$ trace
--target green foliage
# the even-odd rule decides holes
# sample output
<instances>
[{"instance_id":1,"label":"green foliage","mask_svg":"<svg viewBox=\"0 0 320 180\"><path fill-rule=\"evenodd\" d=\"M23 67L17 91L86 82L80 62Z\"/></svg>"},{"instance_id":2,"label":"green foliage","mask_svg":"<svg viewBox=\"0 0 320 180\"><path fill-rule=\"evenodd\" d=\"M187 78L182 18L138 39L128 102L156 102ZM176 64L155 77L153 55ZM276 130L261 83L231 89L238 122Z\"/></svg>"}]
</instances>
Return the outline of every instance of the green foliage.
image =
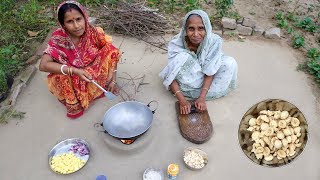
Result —
<instances>
[{"instance_id":1,"label":"green foliage","mask_svg":"<svg viewBox=\"0 0 320 180\"><path fill-rule=\"evenodd\" d=\"M22 66L21 61L17 60L17 55L16 57L15 53L20 53L19 49L16 46L12 45L11 45L1 48L0 49L0 94L6 92L8 89L7 85L7 81L6 77L9 76L14 77L20 69Z\"/></svg>"},{"instance_id":2,"label":"green foliage","mask_svg":"<svg viewBox=\"0 0 320 180\"><path fill-rule=\"evenodd\" d=\"M7 92L8 88L7 82L6 75L4 71L0 69L0 94L2 94L6 92Z\"/></svg>"},{"instance_id":3,"label":"green foliage","mask_svg":"<svg viewBox=\"0 0 320 180\"><path fill-rule=\"evenodd\" d=\"M292 44L293 48L299 48L303 46L304 46L305 42L305 41L304 37L299 34L295 34L293 38L293 43Z\"/></svg>"},{"instance_id":4,"label":"green foliage","mask_svg":"<svg viewBox=\"0 0 320 180\"><path fill-rule=\"evenodd\" d=\"M200 5L199 7L199 0L186 0L186 4L187 3L185 7L185 10L188 12L195 9L199 9Z\"/></svg>"},{"instance_id":5,"label":"green foliage","mask_svg":"<svg viewBox=\"0 0 320 180\"><path fill-rule=\"evenodd\" d=\"M221 18L227 15L229 10L233 4L235 2L232 0L215 0L214 3L215 7L217 11L217 15L220 19Z\"/></svg>"},{"instance_id":6,"label":"green foliage","mask_svg":"<svg viewBox=\"0 0 320 180\"><path fill-rule=\"evenodd\" d=\"M317 32L317 28L318 29L315 24L310 17L306 17L300 21L299 20L296 24L297 27L305 29L306 31L313 32Z\"/></svg>"},{"instance_id":7,"label":"green foliage","mask_svg":"<svg viewBox=\"0 0 320 180\"><path fill-rule=\"evenodd\" d=\"M320 57L320 51L316 48L312 48L308 50L307 53L307 57L315 60Z\"/></svg>"},{"instance_id":8,"label":"green foliage","mask_svg":"<svg viewBox=\"0 0 320 180\"><path fill-rule=\"evenodd\" d=\"M176 0L167 0L167 5L169 9L170 12L173 13L175 9L176 4L177 4Z\"/></svg>"},{"instance_id":9,"label":"green foliage","mask_svg":"<svg viewBox=\"0 0 320 180\"><path fill-rule=\"evenodd\" d=\"M201 9L200 4L200 0L147 0L149 6L153 7L154 8L159 8L164 11L171 13L179 12L183 11L188 12L195 9Z\"/></svg>"},{"instance_id":10,"label":"green foliage","mask_svg":"<svg viewBox=\"0 0 320 180\"><path fill-rule=\"evenodd\" d=\"M281 28L287 28L288 27L288 23L286 19L281 19L280 21L279 19L277 25Z\"/></svg>"},{"instance_id":11,"label":"green foliage","mask_svg":"<svg viewBox=\"0 0 320 180\"><path fill-rule=\"evenodd\" d=\"M299 71L303 71L307 72L308 68L307 63L302 63L298 65L296 69Z\"/></svg>"},{"instance_id":12,"label":"green foliage","mask_svg":"<svg viewBox=\"0 0 320 180\"><path fill-rule=\"evenodd\" d=\"M11 118L17 118L21 119L25 117L23 116L27 113L23 112L22 112L12 109L14 108L10 108L3 110L3 112L0 112L0 124L4 124L9 122L7 121Z\"/></svg>"},{"instance_id":13,"label":"green foliage","mask_svg":"<svg viewBox=\"0 0 320 180\"><path fill-rule=\"evenodd\" d=\"M278 27L282 28L286 28L288 27L288 23L286 17L285 19L285 14L282 12L277 12L275 15L275 20L276 18Z\"/></svg>"},{"instance_id":14,"label":"green foliage","mask_svg":"<svg viewBox=\"0 0 320 180\"><path fill-rule=\"evenodd\" d=\"M319 84L320 82L320 68L319 61L312 59L307 63L308 68L308 72L315 77L315 79Z\"/></svg>"},{"instance_id":15,"label":"green foliage","mask_svg":"<svg viewBox=\"0 0 320 180\"><path fill-rule=\"evenodd\" d=\"M97 6L101 5L105 3L109 5L116 5L118 1L119 0L79 0L79 4L80 3L85 6Z\"/></svg>"},{"instance_id":16,"label":"green foliage","mask_svg":"<svg viewBox=\"0 0 320 180\"><path fill-rule=\"evenodd\" d=\"M27 27L36 27L40 24L37 23L43 24L40 22L43 20L39 20L39 19L38 12L43 9L42 8L38 1L34 0L29 0L26 4L21 7L15 14L17 18L16 19L20 26ZM36 18L37 16L38 18Z\"/></svg>"},{"instance_id":17,"label":"green foliage","mask_svg":"<svg viewBox=\"0 0 320 180\"><path fill-rule=\"evenodd\" d=\"M16 2L12 0L1 0L0 5L0 13L5 13L9 11L14 7Z\"/></svg>"},{"instance_id":18,"label":"green foliage","mask_svg":"<svg viewBox=\"0 0 320 180\"><path fill-rule=\"evenodd\" d=\"M226 17L227 17L238 20L239 19L243 17L236 11L228 11L226 15Z\"/></svg>"},{"instance_id":19,"label":"green foliage","mask_svg":"<svg viewBox=\"0 0 320 180\"><path fill-rule=\"evenodd\" d=\"M275 19L277 20L277 24L280 28L284 28L288 27L288 21L293 22L294 26L297 27L304 29L307 31L316 33L320 27L320 23L317 27L316 24L312 20L310 17L305 17L304 19L300 20L299 19L293 12L290 12L286 14L283 12L277 12L275 15Z\"/></svg>"},{"instance_id":20,"label":"green foliage","mask_svg":"<svg viewBox=\"0 0 320 180\"><path fill-rule=\"evenodd\" d=\"M277 12L275 15L275 19L280 20L286 19L285 18L284 13L282 12Z\"/></svg>"},{"instance_id":21,"label":"green foliage","mask_svg":"<svg viewBox=\"0 0 320 180\"><path fill-rule=\"evenodd\" d=\"M153 7L157 7L159 0L147 0L149 6Z\"/></svg>"},{"instance_id":22,"label":"green foliage","mask_svg":"<svg viewBox=\"0 0 320 180\"><path fill-rule=\"evenodd\" d=\"M293 13L294 12L289 12L288 14L287 12L286 19L290 21L295 22L299 21L299 20L298 16Z\"/></svg>"},{"instance_id":23,"label":"green foliage","mask_svg":"<svg viewBox=\"0 0 320 180\"><path fill-rule=\"evenodd\" d=\"M0 93L3 93L3 85L1 84L6 84L6 79L2 76L6 77L9 76L14 77L19 71L23 67L24 61L33 54L32 50L29 44L32 40L38 39L39 40L43 40L49 30L50 25L54 24L53 17L48 16L45 5L54 3L54 1L52 0L49 2L42 0L35 0L21 1L18 5L15 0L2 0L0 3L0 30L1 34L0 39L0 70L1 74L0 81L1 86L0 89ZM37 35L32 37L28 35L27 31L34 31Z\"/></svg>"},{"instance_id":24,"label":"green foliage","mask_svg":"<svg viewBox=\"0 0 320 180\"><path fill-rule=\"evenodd\" d=\"M294 31L295 30L291 27L289 27L288 26L287 31L288 34L292 34Z\"/></svg>"}]
</instances>

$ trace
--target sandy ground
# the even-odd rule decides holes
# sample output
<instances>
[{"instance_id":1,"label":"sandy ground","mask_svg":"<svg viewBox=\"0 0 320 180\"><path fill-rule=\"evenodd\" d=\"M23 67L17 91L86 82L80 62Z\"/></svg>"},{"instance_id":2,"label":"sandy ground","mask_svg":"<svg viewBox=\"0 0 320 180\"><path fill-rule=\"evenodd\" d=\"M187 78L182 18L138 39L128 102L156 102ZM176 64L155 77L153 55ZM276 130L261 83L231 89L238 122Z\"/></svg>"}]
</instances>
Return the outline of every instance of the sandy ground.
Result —
<instances>
[{"instance_id":1,"label":"sandy ground","mask_svg":"<svg viewBox=\"0 0 320 180\"><path fill-rule=\"evenodd\" d=\"M298 61L289 47L275 42L245 41L247 42L224 42L224 49L225 53L236 58L239 66L238 88L227 96L214 101L208 101L208 109L214 125L214 135L206 144L196 145L189 142L180 135L174 107L175 98L165 89L158 75L159 71L166 65L166 54L136 40L114 36L115 44L118 48L122 41L123 60L119 65L119 76L124 76L124 71L133 76L146 75L145 82L151 83L141 87L134 99L146 103L156 99L159 103L159 107L156 111L152 127L152 143L144 149L134 153L119 151L109 148L93 126L97 122L101 122L104 114L108 108L119 102L120 98L111 102L105 98L97 100L81 118L74 120L69 120L65 115L65 108L48 92L45 81L47 74L38 71L18 99L16 109L27 113L23 120L11 120L9 124L0 126L1 157L0 170L0 176L2 180L45 180L70 179L85 180L94 179L99 174L104 174L111 180L141 180L143 171L148 167L160 168L165 171L167 165L174 162L180 164L181 171L178 179L189 180L202 180L217 179L221 180L250 179L268 180L284 178L294 180L302 179L311 180L320 180L319 156L317 155L320 150L320 122L319 105L308 84L308 80L305 74L295 70ZM309 124L309 140L303 153L292 163L283 167L273 168L262 167L250 161L241 150L238 141L238 126L243 115L253 104L268 98L280 98L295 104L304 114ZM51 171L48 164L48 154L51 148L59 141L74 137L84 138L91 146L91 155L89 161L83 169L71 175L58 175ZM182 159L182 151L189 146L199 147L209 154L209 164L202 171L191 171L184 166Z\"/></svg>"}]
</instances>

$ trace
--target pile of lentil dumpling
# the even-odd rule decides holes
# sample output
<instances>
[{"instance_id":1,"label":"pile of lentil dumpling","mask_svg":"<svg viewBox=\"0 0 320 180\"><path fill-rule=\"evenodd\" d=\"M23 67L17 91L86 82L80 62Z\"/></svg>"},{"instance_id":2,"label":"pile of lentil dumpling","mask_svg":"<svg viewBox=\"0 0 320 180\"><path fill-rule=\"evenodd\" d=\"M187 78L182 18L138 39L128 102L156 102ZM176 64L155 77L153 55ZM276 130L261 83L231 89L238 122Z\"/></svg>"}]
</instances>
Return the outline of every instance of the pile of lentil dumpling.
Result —
<instances>
[{"instance_id":1,"label":"pile of lentil dumpling","mask_svg":"<svg viewBox=\"0 0 320 180\"><path fill-rule=\"evenodd\" d=\"M253 106L242 118L239 128L239 140L241 147L246 155L255 162L261 165L276 167L289 163L301 153L307 142L307 123L301 111L292 104L282 100L266 100Z\"/></svg>"}]
</instances>

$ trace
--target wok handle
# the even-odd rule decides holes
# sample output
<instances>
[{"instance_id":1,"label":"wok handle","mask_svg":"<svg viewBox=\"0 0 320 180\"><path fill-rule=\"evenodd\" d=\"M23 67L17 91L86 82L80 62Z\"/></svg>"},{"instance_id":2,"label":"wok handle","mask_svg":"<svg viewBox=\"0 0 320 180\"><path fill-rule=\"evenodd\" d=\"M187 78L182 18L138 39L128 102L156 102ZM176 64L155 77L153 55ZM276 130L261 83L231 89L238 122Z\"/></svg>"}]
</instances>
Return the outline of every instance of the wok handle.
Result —
<instances>
[{"instance_id":1,"label":"wok handle","mask_svg":"<svg viewBox=\"0 0 320 180\"><path fill-rule=\"evenodd\" d=\"M154 100L150 101L147 105L150 109L150 104L153 102L155 102L157 105L155 109L153 110L152 111L153 115L154 114L158 107L158 102Z\"/></svg>"},{"instance_id":2,"label":"wok handle","mask_svg":"<svg viewBox=\"0 0 320 180\"><path fill-rule=\"evenodd\" d=\"M92 83L105 93L109 93L107 91L96 82L93 80L91 80Z\"/></svg>"},{"instance_id":3,"label":"wok handle","mask_svg":"<svg viewBox=\"0 0 320 180\"><path fill-rule=\"evenodd\" d=\"M98 132L102 132L107 133L107 132L103 127L103 123L96 123L95 122L94 127ZM100 128L101 127L105 130L100 130L97 128Z\"/></svg>"}]
</instances>

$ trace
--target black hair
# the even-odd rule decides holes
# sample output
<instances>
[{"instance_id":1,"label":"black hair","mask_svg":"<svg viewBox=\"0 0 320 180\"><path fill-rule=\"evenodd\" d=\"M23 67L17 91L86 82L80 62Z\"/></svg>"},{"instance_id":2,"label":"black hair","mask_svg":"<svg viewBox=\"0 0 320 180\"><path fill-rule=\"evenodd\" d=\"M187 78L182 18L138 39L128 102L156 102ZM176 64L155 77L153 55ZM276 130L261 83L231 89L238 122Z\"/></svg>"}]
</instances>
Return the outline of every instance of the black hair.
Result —
<instances>
[{"instance_id":1,"label":"black hair","mask_svg":"<svg viewBox=\"0 0 320 180\"><path fill-rule=\"evenodd\" d=\"M201 18L202 20L202 17L198 14L190 14L186 20L186 22L185 26L187 26L188 21L191 16L197 16Z\"/></svg>"},{"instance_id":2,"label":"black hair","mask_svg":"<svg viewBox=\"0 0 320 180\"><path fill-rule=\"evenodd\" d=\"M70 3L65 3L67 4L63 4L59 9L58 14L58 19L60 24L63 25L64 25L64 19L65 13L69 10L74 9L78 11L85 17L82 11L77 5Z\"/></svg>"}]
</instances>

